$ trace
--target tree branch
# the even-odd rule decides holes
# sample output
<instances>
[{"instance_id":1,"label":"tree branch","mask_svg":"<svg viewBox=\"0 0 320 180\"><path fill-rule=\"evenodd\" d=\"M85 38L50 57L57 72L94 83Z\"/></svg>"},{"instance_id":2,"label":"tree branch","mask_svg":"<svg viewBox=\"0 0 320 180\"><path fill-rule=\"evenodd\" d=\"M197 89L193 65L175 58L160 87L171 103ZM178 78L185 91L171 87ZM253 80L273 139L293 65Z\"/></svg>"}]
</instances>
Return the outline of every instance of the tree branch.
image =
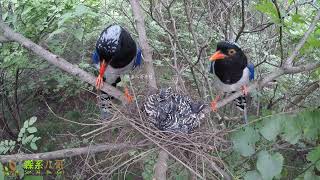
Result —
<instances>
[{"instance_id":1,"label":"tree branch","mask_svg":"<svg viewBox=\"0 0 320 180\"><path fill-rule=\"evenodd\" d=\"M34 43L30 40L26 38L22 35L18 33L16 33L1 20L0 21L0 28L4 33L3 32L4 37L11 41L14 41L22 45L36 54L41 57L48 61L50 63L67 72L72 75L77 77L83 81L84 81L94 86L95 84L95 77L74 65L70 63L61 57L52 53L38 45ZM118 99L124 104L126 103L125 97L124 96L122 92L106 83L104 83L104 85L101 89L101 90Z\"/></svg>"},{"instance_id":2,"label":"tree branch","mask_svg":"<svg viewBox=\"0 0 320 180\"><path fill-rule=\"evenodd\" d=\"M146 31L145 30L144 17L141 11L141 7L138 0L130 0L131 5L133 14L136 24L139 37L139 42L143 50L143 53L145 58L146 66L145 66L149 81L149 87L153 90L159 89L157 87L154 70L152 62L152 57L151 50L147 41ZM157 162L154 167L155 171L155 179L158 180L166 180L166 172L168 167L167 162L167 161L169 157L168 153L163 149L161 150L160 150Z\"/></svg>"},{"instance_id":3,"label":"tree branch","mask_svg":"<svg viewBox=\"0 0 320 180\"><path fill-rule=\"evenodd\" d=\"M154 169L154 174L155 180L166 180L166 174L168 167L167 163L168 157L168 153L166 151L162 150L159 152L159 156L157 162L154 167L155 171Z\"/></svg>"},{"instance_id":4,"label":"tree branch","mask_svg":"<svg viewBox=\"0 0 320 180\"><path fill-rule=\"evenodd\" d=\"M287 105L285 109L289 109L288 110L294 107L295 106L296 106L305 99L312 93L319 88L320 88L320 81L317 81L307 86L307 88L302 91L303 93L302 95L298 95L294 100Z\"/></svg>"},{"instance_id":5,"label":"tree branch","mask_svg":"<svg viewBox=\"0 0 320 180\"><path fill-rule=\"evenodd\" d=\"M285 69L280 68L272 73L270 73L263 78L257 81L248 87L248 91L250 92L254 90L255 89L260 89L268 83L280 76L284 75L285 74L294 74L306 71L310 71L316 69L320 67L320 61L319 63L315 63L311 64L303 65L295 67L290 67ZM242 95L242 93L243 92L239 91L235 93L222 100L217 103L217 108L219 108L229 103L238 97ZM208 112L210 111L208 107L206 110Z\"/></svg>"},{"instance_id":6,"label":"tree branch","mask_svg":"<svg viewBox=\"0 0 320 180\"><path fill-rule=\"evenodd\" d=\"M142 147L150 145L149 143L147 144L143 144L139 143L127 144L129 143L113 144L106 144L90 146L79 148L73 148L60 150L49 152L44 153L28 154L24 154L4 155L0 156L0 162L5 163L10 161L15 161L15 162L19 161L28 160L45 160L63 158L71 157L89 153L92 154L100 152L116 150L129 149L140 147Z\"/></svg>"},{"instance_id":7,"label":"tree branch","mask_svg":"<svg viewBox=\"0 0 320 180\"><path fill-rule=\"evenodd\" d=\"M135 20L139 37L139 43L142 48L145 64L145 69L148 75L149 85L151 88L156 89L157 89L156 81L155 78L155 74L152 62L152 52L150 47L148 43L145 28L144 17L141 11L139 1L135 0L130 0L130 1L132 8L133 15Z\"/></svg>"},{"instance_id":8,"label":"tree branch","mask_svg":"<svg viewBox=\"0 0 320 180\"><path fill-rule=\"evenodd\" d=\"M241 0L241 12L242 20L242 24L239 30L239 31L236 36L235 41L236 42L237 42L244 30L245 26L245 13L244 4L244 0Z\"/></svg>"},{"instance_id":9,"label":"tree branch","mask_svg":"<svg viewBox=\"0 0 320 180\"><path fill-rule=\"evenodd\" d=\"M295 49L292 53L291 55L286 61L284 65L285 68L287 68L291 66L292 66L293 61L295 57L299 54L299 51L303 46L307 40L310 35L314 30L320 17L320 10L318 10L317 14L309 27L307 31L304 35L303 37L295 48Z\"/></svg>"},{"instance_id":10,"label":"tree branch","mask_svg":"<svg viewBox=\"0 0 320 180\"><path fill-rule=\"evenodd\" d=\"M318 10L318 12L313 21L310 25L308 30L305 33L303 37L295 48L294 52L287 59L285 62L284 66L276 70L272 73L270 73L263 78L257 81L248 87L248 91L251 91L255 89L259 89L266 85L269 81L270 82L280 76L286 74L291 74L300 73L300 72L313 70L320 67L320 63L315 63L304 65L293 67L292 64L293 59L299 54L299 51L302 47L311 33L312 33L320 17L320 10ZM226 98L218 102L216 107L219 108L229 103L238 97L242 95L242 91L237 91L239 92L234 93ZM206 112L207 112L211 111L207 107Z\"/></svg>"},{"instance_id":11,"label":"tree branch","mask_svg":"<svg viewBox=\"0 0 320 180\"><path fill-rule=\"evenodd\" d=\"M2 36L0 36L0 43L3 43L12 42L12 41Z\"/></svg>"}]
</instances>

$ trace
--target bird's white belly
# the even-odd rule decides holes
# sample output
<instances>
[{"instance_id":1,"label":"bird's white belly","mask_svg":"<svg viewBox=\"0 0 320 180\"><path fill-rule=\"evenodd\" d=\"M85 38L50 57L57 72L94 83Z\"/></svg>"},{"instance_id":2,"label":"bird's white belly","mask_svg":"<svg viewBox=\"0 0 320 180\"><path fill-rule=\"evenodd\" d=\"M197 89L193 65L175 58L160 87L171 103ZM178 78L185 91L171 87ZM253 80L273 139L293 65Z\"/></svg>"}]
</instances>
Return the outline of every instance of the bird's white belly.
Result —
<instances>
[{"instance_id":1,"label":"bird's white belly","mask_svg":"<svg viewBox=\"0 0 320 180\"><path fill-rule=\"evenodd\" d=\"M105 79L106 77L105 83L106 81L109 85L110 84L114 83L117 79L119 77L122 75L127 73L131 71L133 67L133 65L135 61L136 60L132 60L128 65L122 68L114 68L110 66L107 66L106 70L104 74ZM100 68L99 65L100 64L95 64L98 70Z\"/></svg>"},{"instance_id":2,"label":"bird's white belly","mask_svg":"<svg viewBox=\"0 0 320 180\"><path fill-rule=\"evenodd\" d=\"M226 92L239 91L241 87L241 86L250 84L249 83L249 73L250 73L248 68L247 67L243 70L243 74L240 80L234 84L224 84L215 74L215 81L214 79L215 88L219 91Z\"/></svg>"}]
</instances>

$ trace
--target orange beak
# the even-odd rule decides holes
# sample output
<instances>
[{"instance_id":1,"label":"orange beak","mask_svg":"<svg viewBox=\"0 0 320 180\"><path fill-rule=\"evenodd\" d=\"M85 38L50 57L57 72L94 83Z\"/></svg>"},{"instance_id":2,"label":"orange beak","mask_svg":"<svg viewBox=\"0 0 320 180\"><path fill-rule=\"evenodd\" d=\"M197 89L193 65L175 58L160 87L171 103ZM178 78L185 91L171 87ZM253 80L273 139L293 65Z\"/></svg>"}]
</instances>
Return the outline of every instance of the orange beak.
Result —
<instances>
[{"instance_id":1,"label":"orange beak","mask_svg":"<svg viewBox=\"0 0 320 180\"><path fill-rule=\"evenodd\" d=\"M210 57L210 61L214 61L223 59L227 56L225 55L221 52L221 51L217 51Z\"/></svg>"}]
</instances>

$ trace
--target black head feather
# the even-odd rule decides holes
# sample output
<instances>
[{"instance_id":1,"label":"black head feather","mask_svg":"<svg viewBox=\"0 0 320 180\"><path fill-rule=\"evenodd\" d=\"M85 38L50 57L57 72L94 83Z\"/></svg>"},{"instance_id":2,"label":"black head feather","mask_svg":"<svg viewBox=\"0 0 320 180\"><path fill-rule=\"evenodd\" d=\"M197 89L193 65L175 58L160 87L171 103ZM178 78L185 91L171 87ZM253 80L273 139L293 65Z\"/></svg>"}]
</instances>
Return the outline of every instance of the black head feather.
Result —
<instances>
[{"instance_id":1,"label":"black head feather","mask_svg":"<svg viewBox=\"0 0 320 180\"><path fill-rule=\"evenodd\" d=\"M222 41L217 44L217 51L221 51L226 56L224 59L215 61L214 66L214 71L215 73L221 81L227 84L233 84L240 80L242 76L243 70L247 65L247 58L246 56L241 49L237 44L226 41Z\"/></svg>"},{"instance_id":2,"label":"black head feather","mask_svg":"<svg viewBox=\"0 0 320 180\"><path fill-rule=\"evenodd\" d=\"M128 31L122 27L118 25L111 25L102 31L102 32L96 43L96 50L99 56L101 62L104 59L109 65L115 68L120 68L124 67L130 63L134 58L136 55L137 51L137 47L136 43L133 39Z\"/></svg>"}]
</instances>

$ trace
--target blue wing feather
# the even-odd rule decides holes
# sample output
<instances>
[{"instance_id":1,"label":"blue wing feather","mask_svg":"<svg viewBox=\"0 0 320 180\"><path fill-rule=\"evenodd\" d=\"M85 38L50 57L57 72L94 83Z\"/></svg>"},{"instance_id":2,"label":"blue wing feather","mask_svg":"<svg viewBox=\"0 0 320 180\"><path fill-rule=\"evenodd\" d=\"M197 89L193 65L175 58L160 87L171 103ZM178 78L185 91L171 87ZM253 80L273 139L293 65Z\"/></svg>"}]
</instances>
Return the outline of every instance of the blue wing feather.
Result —
<instances>
[{"instance_id":1,"label":"blue wing feather","mask_svg":"<svg viewBox=\"0 0 320 180\"><path fill-rule=\"evenodd\" d=\"M100 58L98 53L97 50L95 50L92 55L92 62L95 64L99 64Z\"/></svg>"},{"instance_id":2,"label":"blue wing feather","mask_svg":"<svg viewBox=\"0 0 320 180\"><path fill-rule=\"evenodd\" d=\"M249 70L250 75L249 73L249 79L250 81L254 79L254 75L255 71L254 68L254 64L252 63L248 63L247 67Z\"/></svg>"},{"instance_id":3,"label":"blue wing feather","mask_svg":"<svg viewBox=\"0 0 320 180\"><path fill-rule=\"evenodd\" d=\"M212 61L209 66L210 66L209 69L209 73L213 74L214 70L214 62Z\"/></svg>"},{"instance_id":4,"label":"blue wing feather","mask_svg":"<svg viewBox=\"0 0 320 180\"><path fill-rule=\"evenodd\" d=\"M139 48L138 47L136 58L134 64L134 68L141 65L142 63L142 50Z\"/></svg>"}]
</instances>

